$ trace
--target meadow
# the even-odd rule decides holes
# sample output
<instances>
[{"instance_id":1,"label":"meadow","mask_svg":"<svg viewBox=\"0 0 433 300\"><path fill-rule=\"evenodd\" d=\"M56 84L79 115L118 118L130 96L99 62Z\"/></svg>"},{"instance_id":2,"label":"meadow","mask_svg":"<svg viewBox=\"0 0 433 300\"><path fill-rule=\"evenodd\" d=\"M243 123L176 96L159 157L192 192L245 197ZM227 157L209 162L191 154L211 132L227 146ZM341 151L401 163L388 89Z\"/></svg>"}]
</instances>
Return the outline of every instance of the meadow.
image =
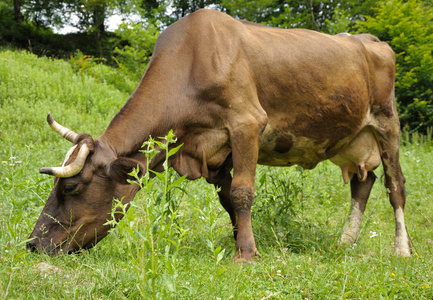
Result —
<instances>
[{"instance_id":1,"label":"meadow","mask_svg":"<svg viewBox=\"0 0 433 300\"><path fill-rule=\"evenodd\" d=\"M37 57L24 51L0 49L0 215L0 299L433 299L433 293L433 170L433 146L431 132L426 136L413 133L402 133L401 163L407 182L406 223L414 251L411 258L396 258L392 245L395 227L393 211L383 184L382 167L375 172L378 177L365 212L360 238L353 247L339 245L343 224L349 213L350 195L349 186L344 185L339 168L328 162L321 163L313 170L304 170L298 167L276 168L257 166L256 195L253 207L253 228L258 249L262 256L249 265L233 263L234 245L229 218L219 203L215 189L203 180L185 181L169 170L152 180L142 180L143 187L128 210L117 200L113 204L126 215L106 238L90 250L77 254L54 257L26 251L25 244L52 188L53 178L37 173L40 167L60 165L70 145L50 129L45 120L48 111L60 123L78 132L86 132L97 138L128 98L135 83L111 68L95 64L85 65L90 62L85 58L80 63ZM107 214L107 221L113 223L111 216Z\"/></svg>"}]
</instances>

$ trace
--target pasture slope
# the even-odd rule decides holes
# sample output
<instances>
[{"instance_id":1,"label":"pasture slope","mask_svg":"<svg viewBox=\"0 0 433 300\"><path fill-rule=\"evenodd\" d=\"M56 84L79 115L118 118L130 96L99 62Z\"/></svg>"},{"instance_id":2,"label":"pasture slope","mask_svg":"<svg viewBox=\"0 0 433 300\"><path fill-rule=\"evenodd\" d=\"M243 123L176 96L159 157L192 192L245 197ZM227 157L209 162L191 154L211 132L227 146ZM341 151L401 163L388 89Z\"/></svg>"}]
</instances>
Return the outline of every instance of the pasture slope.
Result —
<instances>
[{"instance_id":1,"label":"pasture slope","mask_svg":"<svg viewBox=\"0 0 433 300\"><path fill-rule=\"evenodd\" d=\"M433 170L433 146L431 138L422 138L418 135L404 136L401 152L402 167L407 180L408 201L406 207L406 220L413 247L413 257L396 259L392 247L394 228L393 212L382 184L382 169L377 171L378 178L368 204L360 238L354 247L342 247L338 242L349 207L349 187L344 185L339 169L329 163L322 163L315 170L307 171L297 167L287 168L257 167L257 189L253 215L253 226L257 244L262 256L250 265L233 264L234 247L228 217L220 205L215 190L202 180L181 182L170 172L159 181L143 183L145 188L137 196L131 209L113 232L93 249L80 254L53 258L42 254L25 252L25 241L31 232L52 187L52 178L38 173L39 167L59 165L70 145L49 129L45 121L46 113L50 111L55 119L78 132L86 132L97 138L130 94L108 79L115 71L106 67L94 67L92 76L74 70L69 62L37 57L26 52L0 49L0 190L0 299L298 299L433 299ZM175 182L175 186L166 196L162 192L165 183Z\"/></svg>"}]
</instances>

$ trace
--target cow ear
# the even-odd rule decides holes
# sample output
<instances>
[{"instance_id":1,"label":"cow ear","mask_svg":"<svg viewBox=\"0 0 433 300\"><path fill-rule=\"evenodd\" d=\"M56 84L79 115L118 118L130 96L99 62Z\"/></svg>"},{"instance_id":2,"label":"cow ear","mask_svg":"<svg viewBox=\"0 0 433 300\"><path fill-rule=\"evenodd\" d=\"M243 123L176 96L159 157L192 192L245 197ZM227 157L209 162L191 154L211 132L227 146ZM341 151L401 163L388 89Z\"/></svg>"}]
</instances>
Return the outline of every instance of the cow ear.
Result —
<instances>
[{"instance_id":1,"label":"cow ear","mask_svg":"<svg viewBox=\"0 0 433 300\"><path fill-rule=\"evenodd\" d=\"M128 180L137 180L133 176L129 175L134 169L138 170L138 177L141 177L144 171L144 166L138 161L130 158L122 157L118 158L109 164L107 168L107 175L112 179L122 184L128 184Z\"/></svg>"}]
</instances>

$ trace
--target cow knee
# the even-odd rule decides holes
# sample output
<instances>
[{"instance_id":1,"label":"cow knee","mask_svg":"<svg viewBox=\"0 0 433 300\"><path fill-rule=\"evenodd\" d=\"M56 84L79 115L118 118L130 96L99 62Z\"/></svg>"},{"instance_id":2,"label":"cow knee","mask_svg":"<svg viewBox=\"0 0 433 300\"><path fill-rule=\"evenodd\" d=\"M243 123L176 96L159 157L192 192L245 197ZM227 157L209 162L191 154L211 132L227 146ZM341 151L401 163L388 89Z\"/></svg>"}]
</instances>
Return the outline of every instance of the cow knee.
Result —
<instances>
[{"instance_id":1,"label":"cow knee","mask_svg":"<svg viewBox=\"0 0 433 300\"><path fill-rule=\"evenodd\" d=\"M241 185L239 186L235 186L231 188L231 191L230 196L232 205L234 209L237 213L247 211L249 211L251 208L254 196L254 188L249 187L245 185Z\"/></svg>"}]
</instances>

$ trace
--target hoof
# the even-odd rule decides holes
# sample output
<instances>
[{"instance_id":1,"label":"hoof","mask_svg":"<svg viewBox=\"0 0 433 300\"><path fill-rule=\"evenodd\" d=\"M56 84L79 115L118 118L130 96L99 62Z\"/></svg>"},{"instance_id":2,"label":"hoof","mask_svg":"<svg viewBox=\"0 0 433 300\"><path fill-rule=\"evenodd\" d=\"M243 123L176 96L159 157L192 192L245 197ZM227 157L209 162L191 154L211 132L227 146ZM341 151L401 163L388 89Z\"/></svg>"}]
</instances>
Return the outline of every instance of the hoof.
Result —
<instances>
[{"instance_id":1,"label":"hoof","mask_svg":"<svg viewBox=\"0 0 433 300\"><path fill-rule=\"evenodd\" d=\"M411 244L408 237L407 233L405 234L396 234L395 239L393 245L395 248L395 252L398 257L410 257L412 253Z\"/></svg>"},{"instance_id":2,"label":"hoof","mask_svg":"<svg viewBox=\"0 0 433 300\"><path fill-rule=\"evenodd\" d=\"M395 250L397 258L398 257L411 257L411 249L407 248L396 248Z\"/></svg>"},{"instance_id":3,"label":"hoof","mask_svg":"<svg viewBox=\"0 0 433 300\"><path fill-rule=\"evenodd\" d=\"M254 259L248 260L244 258L234 257L234 263L236 264L240 264L249 265L253 263L254 261Z\"/></svg>"},{"instance_id":4,"label":"hoof","mask_svg":"<svg viewBox=\"0 0 433 300\"><path fill-rule=\"evenodd\" d=\"M345 244L349 246L351 246L355 243L356 239L351 235L344 233L343 233L341 237L340 242L341 244Z\"/></svg>"},{"instance_id":5,"label":"hoof","mask_svg":"<svg viewBox=\"0 0 433 300\"><path fill-rule=\"evenodd\" d=\"M239 252L235 255L234 259L235 263L252 264L250 263L254 262L255 257L259 257L260 259L261 255L257 249L256 250L251 252L247 253L247 256L245 253L243 254Z\"/></svg>"}]
</instances>

